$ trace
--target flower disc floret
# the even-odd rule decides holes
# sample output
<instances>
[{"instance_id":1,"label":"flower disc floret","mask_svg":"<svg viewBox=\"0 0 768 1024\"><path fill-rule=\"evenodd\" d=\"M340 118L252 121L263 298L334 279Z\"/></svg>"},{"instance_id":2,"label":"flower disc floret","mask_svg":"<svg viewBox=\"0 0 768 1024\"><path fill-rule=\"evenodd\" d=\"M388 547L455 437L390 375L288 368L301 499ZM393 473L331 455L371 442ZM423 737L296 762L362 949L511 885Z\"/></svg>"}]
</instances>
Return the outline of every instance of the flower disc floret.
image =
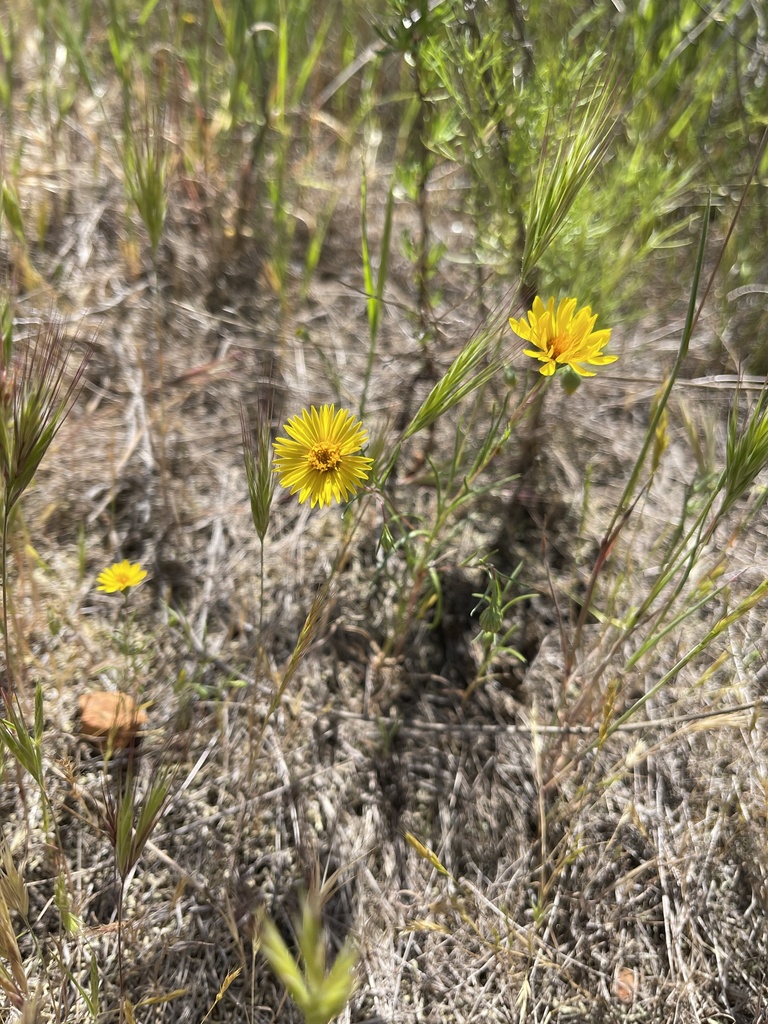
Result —
<instances>
[{"instance_id":1,"label":"flower disc floret","mask_svg":"<svg viewBox=\"0 0 768 1024\"><path fill-rule=\"evenodd\" d=\"M98 591L109 593L122 592L141 583L147 577L147 572L137 563L131 563L126 559L119 563L115 563L101 572L98 577Z\"/></svg>"},{"instance_id":2,"label":"flower disc floret","mask_svg":"<svg viewBox=\"0 0 768 1024\"><path fill-rule=\"evenodd\" d=\"M318 411L314 406L287 420L284 429L289 438L278 437L273 444L276 454L275 467L281 485L289 489L292 495L298 492L300 504L309 498L312 507L345 501L357 492L369 475L373 459L357 454L368 441L367 432L353 414L345 409L335 410L335 405L322 405Z\"/></svg>"},{"instance_id":3,"label":"flower disc floret","mask_svg":"<svg viewBox=\"0 0 768 1024\"><path fill-rule=\"evenodd\" d=\"M538 295L525 319L510 318L510 326L517 335L535 347L523 350L525 354L542 362L540 369L542 375L551 377L560 366L570 366L578 375L587 377L596 375L585 366L599 366L613 363L619 357L601 354L609 340L611 329L592 331L598 316L592 314L591 307L585 306L575 313L577 302L575 298L562 298L555 309L555 298L550 296L546 308Z\"/></svg>"}]
</instances>

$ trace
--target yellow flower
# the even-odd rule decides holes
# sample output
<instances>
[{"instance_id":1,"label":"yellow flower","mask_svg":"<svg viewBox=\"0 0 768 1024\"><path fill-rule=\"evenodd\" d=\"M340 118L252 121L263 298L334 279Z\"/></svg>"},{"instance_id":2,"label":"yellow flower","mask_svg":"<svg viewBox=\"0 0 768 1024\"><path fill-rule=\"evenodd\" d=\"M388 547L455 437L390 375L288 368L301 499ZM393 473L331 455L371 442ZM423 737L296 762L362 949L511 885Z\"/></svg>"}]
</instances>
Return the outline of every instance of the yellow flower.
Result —
<instances>
[{"instance_id":1,"label":"yellow flower","mask_svg":"<svg viewBox=\"0 0 768 1024\"><path fill-rule=\"evenodd\" d=\"M115 563L101 572L98 577L98 591L109 593L115 593L136 586L143 581L147 574L138 563L130 563L127 559L119 563Z\"/></svg>"},{"instance_id":2,"label":"yellow flower","mask_svg":"<svg viewBox=\"0 0 768 1024\"><path fill-rule=\"evenodd\" d=\"M273 442L276 455L275 470L278 474L281 485L290 489L291 494L299 492L299 502L303 504L309 496L312 506L330 504L334 498L340 502L355 494L369 474L373 459L356 454L367 441L367 433L353 414L343 408L336 412L334 405L323 405L319 411L313 406L309 413L305 408L299 416L294 416L285 423L285 430L290 439L278 438Z\"/></svg>"},{"instance_id":3,"label":"yellow flower","mask_svg":"<svg viewBox=\"0 0 768 1024\"><path fill-rule=\"evenodd\" d=\"M554 374L558 366L569 365L579 376L595 376L581 364L599 366L614 362L619 357L600 354L610 337L611 329L592 331L598 315L592 315L591 306L582 307L574 316L577 300L573 298L563 298L555 311L555 298L550 296L546 308L538 295L534 300L532 309L527 314L529 320L510 318L510 326L519 337L534 344L535 348L523 350L525 354L539 360L544 364L540 369L541 374L548 376Z\"/></svg>"}]
</instances>

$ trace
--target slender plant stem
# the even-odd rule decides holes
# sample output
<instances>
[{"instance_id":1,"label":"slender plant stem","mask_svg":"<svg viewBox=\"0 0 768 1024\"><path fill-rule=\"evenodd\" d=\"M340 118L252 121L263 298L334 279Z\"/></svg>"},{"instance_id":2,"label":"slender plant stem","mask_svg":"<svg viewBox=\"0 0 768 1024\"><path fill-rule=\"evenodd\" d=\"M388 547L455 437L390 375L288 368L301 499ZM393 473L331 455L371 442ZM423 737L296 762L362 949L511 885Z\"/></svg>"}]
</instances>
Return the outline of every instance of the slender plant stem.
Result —
<instances>
[{"instance_id":1,"label":"slender plant stem","mask_svg":"<svg viewBox=\"0 0 768 1024\"><path fill-rule=\"evenodd\" d=\"M123 951L123 905L125 881L121 874L118 887L117 912L117 958L120 996L119 1003L119 1018L120 1024L123 1024L125 1017L125 985ZM118 874L117 863L115 869L116 875Z\"/></svg>"},{"instance_id":2,"label":"slender plant stem","mask_svg":"<svg viewBox=\"0 0 768 1024\"><path fill-rule=\"evenodd\" d=\"M3 633L6 671L5 680L2 686L2 697L7 709L11 709L11 696L14 691L13 676L11 662L8 625L8 602L7 597L8 589L7 566L9 514L6 507L3 514L2 547L0 554L2 565L2 589Z\"/></svg>"},{"instance_id":3,"label":"slender plant stem","mask_svg":"<svg viewBox=\"0 0 768 1024\"><path fill-rule=\"evenodd\" d=\"M263 635L263 620L264 598L264 546L263 541L260 544L259 578L260 582L259 613L259 649L260 653L264 650Z\"/></svg>"},{"instance_id":4,"label":"slender plant stem","mask_svg":"<svg viewBox=\"0 0 768 1024\"><path fill-rule=\"evenodd\" d=\"M158 281L158 270L157 251L153 246L152 253L152 277L151 288L153 300L154 328L157 357L157 389L159 409L159 454L161 489L164 509L166 514L166 521L170 523L169 478L166 451L166 428L164 374L165 350L160 321L160 301Z\"/></svg>"}]
</instances>

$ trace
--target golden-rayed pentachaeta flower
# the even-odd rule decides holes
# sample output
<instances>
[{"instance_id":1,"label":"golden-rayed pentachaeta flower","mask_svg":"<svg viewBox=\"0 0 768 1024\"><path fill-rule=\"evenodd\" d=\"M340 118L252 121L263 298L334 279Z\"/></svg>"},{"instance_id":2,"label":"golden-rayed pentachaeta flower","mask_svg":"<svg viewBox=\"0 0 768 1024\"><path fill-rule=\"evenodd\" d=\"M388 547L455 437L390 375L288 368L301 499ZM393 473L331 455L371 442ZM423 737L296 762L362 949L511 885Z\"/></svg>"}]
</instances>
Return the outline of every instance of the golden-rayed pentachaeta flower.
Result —
<instances>
[{"instance_id":1,"label":"golden-rayed pentachaeta flower","mask_svg":"<svg viewBox=\"0 0 768 1024\"><path fill-rule=\"evenodd\" d=\"M345 501L357 492L369 475L373 460L358 453L368 439L367 432L353 414L345 409L335 410L335 405L324 405L318 410L313 406L288 420L284 428L290 439L277 437L274 442L275 468L281 485L289 489L291 494L298 492L300 504L309 499L312 507Z\"/></svg>"},{"instance_id":2,"label":"golden-rayed pentachaeta flower","mask_svg":"<svg viewBox=\"0 0 768 1024\"><path fill-rule=\"evenodd\" d=\"M137 563L131 563L126 559L119 563L115 563L102 571L98 577L98 591L109 593L121 592L138 585L146 578L147 572Z\"/></svg>"},{"instance_id":3,"label":"golden-rayed pentachaeta flower","mask_svg":"<svg viewBox=\"0 0 768 1024\"><path fill-rule=\"evenodd\" d=\"M542 362L540 373L551 377L560 366L569 366L580 376L595 376L587 367L605 365L616 361L617 356L603 355L602 350L609 340L611 329L592 331L598 316L592 314L591 307L585 306L575 313L577 302L575 298L562 298L555 309L555 298L550 296L546 308L538 295L525 319L510 318L510 326L517 335L535 347L523 350L525 354Z\"/></svg>"}]
</instances>

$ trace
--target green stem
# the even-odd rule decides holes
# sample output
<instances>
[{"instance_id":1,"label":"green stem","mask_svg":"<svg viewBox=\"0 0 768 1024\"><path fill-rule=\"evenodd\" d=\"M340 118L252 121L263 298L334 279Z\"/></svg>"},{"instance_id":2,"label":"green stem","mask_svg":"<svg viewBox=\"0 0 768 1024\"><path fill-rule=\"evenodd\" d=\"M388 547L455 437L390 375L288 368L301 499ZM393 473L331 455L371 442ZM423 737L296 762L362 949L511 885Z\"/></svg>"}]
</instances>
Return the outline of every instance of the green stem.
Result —
<instances>
[{"instance_id":1,"label":"green stem","mask_svg":"<svg viewBox=\"0 0 768 1024\"><path fill-rule=\"evenodd\" d=\"M259 570L260 588L259 611L259 630L258 635L259 650L260 654L264 650L263 633L263 620L264 598L264 546L263 541L260 544L260 557Z\"/></svg>"},{"instance_id":2,"label":"green stem","mask_svg":"<svg viewBox=\"0 0 768 1024\"><path fill-rule=\"evenodd\" d=\"M651 687L644 695L639 698L621 715L603 730L597 740L592 743L589 747L600 746L650 701L654 696L677 676L683 668L687 665L698 655L706 651L710 644L768 594L768 580L759 586L732 611L723 615L701 641L697 644Z\"/></svg>"},{"instance_id":3,"label":"green stem","mask_svg":"<svg viewBox=\"0 0 768 1024\"><path fill-rule=\"evenodd\" d=\"M119 1018L120 1024L124 1024L125 1018L125 985L123 951L123 905L124 897L125 879L120 875L118 890L117 913L117 956L118 974L120 995L119 1004ZM117 874L117 864L115 868Z\"/></svg>"},{"instance_id":4,"label":"green stem","mask_svg":"<svg viewBox=\"0 0 768 1024\"><path fill-rule=\"evenodd\" d=\"M157 393L159 400L159 457L161 489L164 510L166 514L166 522L170 522L169 479L166 452L166 427L164 377L165 352L164 347L164 333L161 329L160 320L160 300L158 280L158 269L157 250L153 245L152 252L152 270L151 289L153 300L153 325L157 358Z\"/></svg>"},{"instance_id":5,"label":"green stem","mask_svg":"<svg viewBox=\"0 0 768 1024\"><path fill-rule=\"evenodd\" d=\"M7 709L11 710L10 700L14 690L9 640L8 619L8 602L7 598L8 588L7 565L9 513L5 508L3 518L3 524L0 556L2 575L2 598L3 630L6 670L5 680L0 688L2 692L2 697Z\"/></svg>"}]
</instances>

